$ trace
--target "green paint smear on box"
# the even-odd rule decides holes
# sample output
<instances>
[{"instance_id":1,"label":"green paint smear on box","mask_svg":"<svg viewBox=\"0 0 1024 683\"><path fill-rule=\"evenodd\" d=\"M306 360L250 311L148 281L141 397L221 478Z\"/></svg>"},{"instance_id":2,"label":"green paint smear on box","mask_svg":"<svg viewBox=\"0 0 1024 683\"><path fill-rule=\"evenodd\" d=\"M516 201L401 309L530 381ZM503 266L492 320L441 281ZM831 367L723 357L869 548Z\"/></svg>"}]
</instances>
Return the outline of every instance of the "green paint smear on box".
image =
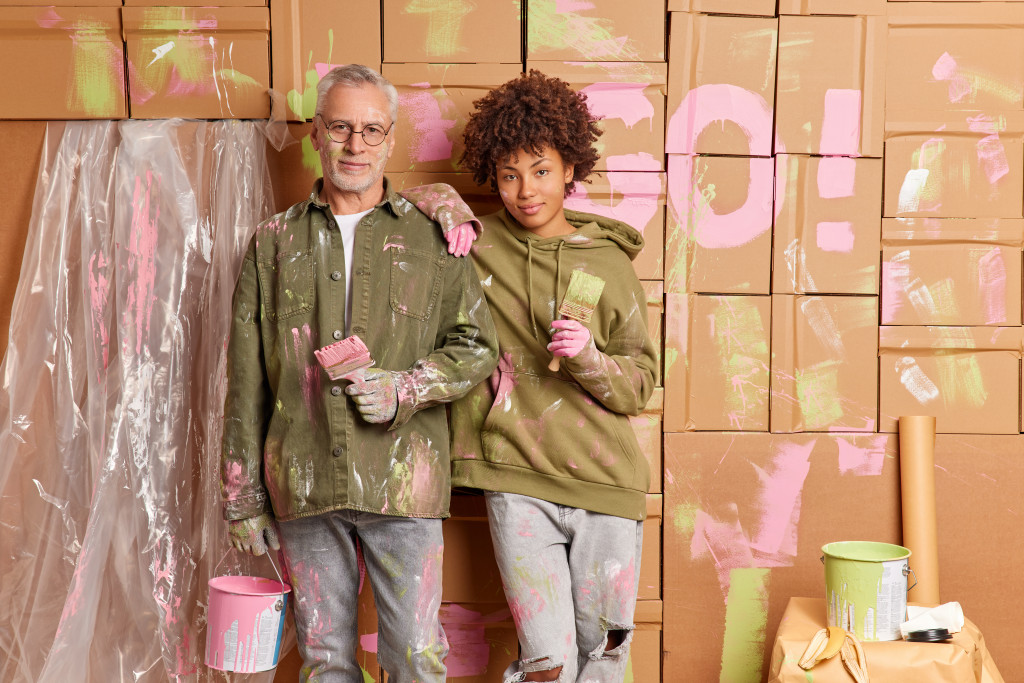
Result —
<instances>
[{"instance_id":1,"label":"green paint smear on box","mask_svg":"<svg viewBox=\"0 0 1024 683\"><path fill-rule=\"evenodd\" d=\"M464 0L413 0L406 5L404 12L408 14L426 14L428 21L425 48L427 54L433 57L451 57L460 52L466 52L467 48L461 45L462 19L475 8L475 4Z\"/></svg>"},{"instance_id":2,"label":"green paint smear on box","mask_svg":"<svg viewBox=\"0 0 1024 683\"><path fill-rule=\"evenodd\" d=\"M97 22L84 21L75 26L72 35L73 46L72 87L68 88L66 102L69 110L90 116L109 117L117 114L119 102L123 99L122 81L115 76L123 74L121 46L110 41L103 25Z\"/></svg>"},{"instance_id":3,"label":"green paint smear on box","mask_svg":"<svg viewBox=\"0 0 1024 683\"><path fill-rule=\"evenodd\" d=\"M768 586L770 582L770 569L750 568L739 568L730 571L730 585L726 606L725 630L721 658L720 681L731 683L759 683L761 679L768 606Z\"/></svg>"}]
</instances>

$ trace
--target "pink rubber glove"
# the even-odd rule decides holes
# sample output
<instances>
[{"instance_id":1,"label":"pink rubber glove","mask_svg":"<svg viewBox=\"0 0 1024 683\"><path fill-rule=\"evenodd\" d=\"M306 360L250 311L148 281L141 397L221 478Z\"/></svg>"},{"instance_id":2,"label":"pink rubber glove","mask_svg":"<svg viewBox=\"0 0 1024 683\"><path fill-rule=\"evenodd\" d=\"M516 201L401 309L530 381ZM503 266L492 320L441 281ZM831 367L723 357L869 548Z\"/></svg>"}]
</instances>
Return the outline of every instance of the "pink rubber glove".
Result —
<instances>
[{"instance_id":1,"label":"pink rubber glove","mask_svg":"<svg viewBox=\"0 0 1024 683\"><path fill-rule=\"evenodd\" d=\"M370 423L382 423L390 421L396 416L398 407L398 393L397 372L368 367L364 372L362 377L357 379L344 390L352 399L364 420Z\"/></svg>"},{"instance_id":2,"label":"pink rubber glove","mask_svg":"<svg viewBox=\"0 0 1024 683\"><path fill-rule=\"evenodd\" d=\"M574 357L579 354L591 339L591 333L583 324L578 321L570 319L559 319L552 321L551 326L553 330L552 337L552 342L548 344L547 349L556 357Z\"/></svg>"},{"instance_id":3,"label":"pink rubber glove","mask_svg":"<svg viewBox=\"0 0 1024 683\"><path fill-rule=\"evenodd\" d=\"M448 253L457 257L461 257L467 255L477 237L473 222L465 222L445 233L445 237L448 242Z\"/></svg>"},{"instance_id":4,"label":"pink rubber glove","mask_svg":"<svg viewBox=\"0 0 1024 683\"><path fill-rule=\"evenodd\" d=\"M280 546L273 518L270 514L264 513L255 517L238 520L229 520L228 527L231 545L237 550L258 556L267 552L268 546L275 550L279 550Z\"/></svg>"}]
</instances>

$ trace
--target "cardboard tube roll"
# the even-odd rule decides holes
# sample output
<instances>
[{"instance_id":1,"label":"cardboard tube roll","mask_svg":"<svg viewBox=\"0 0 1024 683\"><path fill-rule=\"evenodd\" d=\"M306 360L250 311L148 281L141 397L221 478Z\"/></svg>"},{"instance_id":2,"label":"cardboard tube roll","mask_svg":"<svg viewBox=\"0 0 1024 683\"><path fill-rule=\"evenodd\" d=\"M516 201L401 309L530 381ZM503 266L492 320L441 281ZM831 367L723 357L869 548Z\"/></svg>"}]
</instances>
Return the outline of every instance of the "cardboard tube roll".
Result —
<instances>
[{"instance_id":1,"label":"cardboard tube roll","mask_svg":"<svg viewBox=\"0 0 1024 683\"><path fill-rule=\"evenodd\" d=\"M910 566L916 576L917 584L908 594L908 600L928 606L940 605L934 468L935 416L899 416L899 448L902 507L903 545L911 551Z\"/></svg>"}]
</instances>

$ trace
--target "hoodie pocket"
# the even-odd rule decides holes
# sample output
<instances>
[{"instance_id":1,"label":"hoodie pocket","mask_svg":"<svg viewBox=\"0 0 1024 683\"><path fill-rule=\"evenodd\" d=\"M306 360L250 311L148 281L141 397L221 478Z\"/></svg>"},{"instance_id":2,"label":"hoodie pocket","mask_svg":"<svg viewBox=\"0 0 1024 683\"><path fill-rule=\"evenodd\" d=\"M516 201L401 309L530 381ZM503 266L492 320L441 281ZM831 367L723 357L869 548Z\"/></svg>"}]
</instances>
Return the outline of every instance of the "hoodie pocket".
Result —
<instances>
[{"instance_id":1,"label":"hoodie pocket","mask_svg":"<svg viewBox=\"0 0 1024 683\"><path fill-rule=\"evenodd\" d=\"M443 270L447 262L447 258L426 251L414 250L392 246L390 250L391 260L390 283L390 303L393 311L420 321L425 321L430 318L439 297L443 275Z\"/></svg>"}]
</instances>

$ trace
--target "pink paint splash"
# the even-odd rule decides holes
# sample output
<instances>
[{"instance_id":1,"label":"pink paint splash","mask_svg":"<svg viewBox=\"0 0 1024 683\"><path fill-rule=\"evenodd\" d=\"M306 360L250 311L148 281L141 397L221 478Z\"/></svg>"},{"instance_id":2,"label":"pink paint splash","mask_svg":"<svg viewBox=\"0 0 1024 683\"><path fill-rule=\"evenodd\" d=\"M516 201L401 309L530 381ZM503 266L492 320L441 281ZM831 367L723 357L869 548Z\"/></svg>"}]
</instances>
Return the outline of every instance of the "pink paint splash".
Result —
<instances>
[{"instance_id":1,"label":"pink paint splash","mask_svg":"<svg viewBox=\"0 0 1024 683\"><path fill-rule=\"evenodd\" d=\"M346 64L338 64L319 62L314 63L314 68L317 74L318 79L322 79L328 72L335 68L339 66L343 66Z\"/></svg>"},{"instance_id":2,"label":"pink paint splash","mask_svg":"<svg viewBox=\"0 0 1024 683\"><path fill-rule=\"evenodd\" d=\"M619 83L599 82L582 88L581 92L587 95L587 106L591 113L605 119L621 119L630 130L641 120L649 120L649 130L653 130L654 106L643 91L650 85L646 83Z\"/></svg>"},{"instance_id":3,"label":"pink paint splash","mask_svg":"<svg viewBox=\"0 0 1024 683\"><path fill-rule=\"evenodd\" d=\"M618 155L611 155L606 158L606 166L609 172L618 171L651 171L658 172L662 170L662 162L646 152L641 153Z\"/></svg>"},{"instance_id":4,"label":"pink paint splash","mask_svg":"<svg viewBox=\"0 0 1024 683\"><path fill-rule=\"evenodd\" d=\"M994 247L980 258L978 262L978 286L982 301L982 310L984 311L986 324L1005 324L1007 320L1007 280L1005 264L1001 248Z\"/></svg>"},{"instance_id":5,"label":"pink paint splash","mask_svg":"<svg viewBox=\"0 0 1024 683\"><path fill-rule=\"evenodd\" d=\"M750 157L750 183L747 189L747 198L743 206L727 214L718 214L714 212L695 181L693 169L694 157L689 155L670 155L668 166L668 191L670 204L677 217L690 223L693 239L702 247L710 249L722 249L743 246L772 229L774 196L785 192L785 186L780 186L774 170L774 159ZM775 206L776 216L781 203Z\"/></svg>"},{"instance_id":6,"label":"pink paint splash","mask_svg":"<svg viewBox=\"0 0 1024 683\"><path fill-rule=\"evenodd\" d=\"M375 633L360 635L359 640L360 648L367 653L378 653L378 632L373 632Z\"/></svg>"},{"instance_id":7,"label":"pink paint splash","mask_svg":"<svg viewBox=\"0 0 1024 683\"><path fill-rule=\"evenodd\" d=\"M40 14L36 17L36 22L39 27L47 29L51 29L60 28L65 21L57 12L55 7L48 7L44 9L40 8Z\"/></svg>"},{"instance_id":8,"label":"pink paint splash","mask_svg":"<svg viewBox=\"0 0 1024 683\"><path fill-rule=\"evenodd\" d=\"M108 302L110 287L110 282L107 272L109 262L105 254L101 251L97 251L90 257L88 271L90 306L90 324L101 355L101 363L97 370L97 382L101 383L109 362L109 331L106 323Z\"/></svg>"},{"instance_id":9,"label":"pink paint splash","mask_svg":"<svg viewBox=\"0 0 1024 683\"><path fill-rule=\"evenodd\" d=\"M135 352L141 353L143 345L143 336L148 337L152 312L155 300L154 291L156 269L155 256L158 235L159 207L151 207L150 199L154 181L152 171L146 171L144 189L142 178L136 176L133 196L128 259L128 271L134 276L126 298L126 310L124 316L125 327L130 330L134 321L136 337Z\"/></svg>"},{"instance_id":10,"label":"pink paint splash","mask_svg":"<svg viewBox=\"0 0 1024 683\"><path fill-rule=\"evenodd\" d=\"M694 535L691 539L690 550L691 558L698 559L709 557L715 565L723 598L727 597L730 585L730 574L732 569L755 567L755 560L747 537L739 520L739 512L735 503L730 503L719 512L725 519L717 520L702 510L698 510L695 517Z\"/></svg>"},{"instance_id":11,"label":"pink paint splash","mask_svg":"<svg viewBox=\"0 0 1024 683\"><path fill-rule=\"evenodd\" d=\"M838 457L839 470L841 474L853 474L863 476L880 476L884 465L887 436L879 434L869 438L870 446L862 447L845 437L837 437L836 441L839 450Z\"/></svg>"},{"instance_id":12,"label":"pink paint splash","mask_svg":"<svg viewBox=\"0 0 1024 683\"><path fill-rule=\"evenodd\" d=\"M803 485L810 468L810 457L817 440L813 439L806 443L779 443L766 470L754 465L761 484L758 493L756 507L761 513L757 532L750 547L760 558L760 566L789 566L797 550L797 530Z\"/></svg>"},{"instance_id":13,"label":"pink paint splash","mask_svg":"<svg viewBox=\"0 0 1024 683\"><path fill-rule=\"evenodd\" d=\"M239 497L246 480L242 464L238 462L229 461L225 463L224 494L227 500L234 500Z\"/></svg>"},{"instance_id":14,"label":"pink paint splash","mask_svg":"<svg viewBox=\"0 0 1024 683\"><path fill-rule=\"evenodd\" d=\"M607 175L611 199L622 198L610 206L597 203L589 199L586 189L581 182L575 185L573 191L565 200L565 207L574 210L588 212L622 221L642 233L650 221L657 215L659 200L662 190L661 176L656 173L609 171Z\"/></svg>"},{"instance_id":15,"label":"pink paint splash","mask_svg":"<svg viewBox=\"0 0 1024 683\"><path fill-rule=\"evenodd\" d=\"M816 223L816 246L823 251L845 253L852 253L854 245L854 234L851 222L847 221L830 222L824 221Z\"/></svg>"},{"instance_id":16,"label":"pink paint splash","mask_svg":"<svg viewBox=\"0 0 1024 683\"><path fill-rule=\"evenodd\" d=\"M445 661L449 678L458 678L472 676L481 676L486 673L489 662L491 647L484 628L488 624L497 623L507 620L510 616L509 610L504 609L485 615L479 612L468 610L458 604L444 604L440 610L440 618L449 642L450 651Z\"/></svg>"},{"instance_id":17,"label":"pink paint splash","mask_svg":"<svg viewBox=\"0 0 1024 683\"><path fill-rule=\"evenodd\" d=\"M708 126L728 121L736 124L746 134L750 154L757 156L770 156L773 152L771 143L775 142L775 154L782 154L786 150L781 140L775 137L773 121L774 112L760 95L733 84L705 84L689 91L671 117L666 130L666 153L695 154L697 138Z\"/></svg>"},{"instance_id":18,"label":"pink paint splash","mask_svg":"<svg viewBox=\"0 0 1024 683\"><path fill-rule=\"evenodd\" d=\"M303 396L308 418L311 425L317 425L317 405L320 400L321 386L321 376L320 367L317 363L311 362L312 334L308 324L303 324L302 328L292 328L292 334L294 362L301 367L300 386Z\"/></svg>"},{"instance_id":19,"label":"pink paint splash","mask_svg":"<svg viewBox=\"0 0 1024 683\"><path fill-rule=\"evenodd\" d=\"M932 76L938 81L948 81L948 98L950 103L958 103L973 92L970 79L963 75L957 62L948 52L944 52L933 65Z\"/></svg>"},{"instance_id":20,"label":"pink paint splash","mask_svg":"<svg viewBox=\"0 0 1024 683\"><path fill-rule=\"evenodd\" d=\"M860 126L862 102L862 94L860 90L852 89L828 89L825 94L822 127L818 153L825 155L846 155L857 156L859 146L861 130Z\"/></svg>"},{"instance_id":21,"label":"pink paint splash","mask_svg":"<svg viewBox=\"0 0 1024 683\"><path fill-rule=\"evenodd\" d=\"M423 162L450 159L453 145L447 134L455 125L455 120L444 119L440 104L431 92L415 91L400 94L400 107L404 112L405 117L413 123L414 133L409 143L411 157L414 161Z\"/></svg>"},{"instance_id":22,"label":"pink paint splash","mask_svg":"<svg viewBox=\"0 0 1024 683\"><path fill-rule=\"evenodd\" d=\"M555 4L556 12L562 14L593 9L595 7L593 3L587 0L555 0Z\"/></svg>"},{"instance_id":23,"label":"pink paint splash","mask_svg":"<svg viewBox=\"0 0 1024 683\"><path fill-rule=\"evenodd\" d=\"M816 179L819 196L824 199L853 197L855 188L856 161L852 158L831 156L821 158L819 162Z\"/></svg>"}]
</instances>

